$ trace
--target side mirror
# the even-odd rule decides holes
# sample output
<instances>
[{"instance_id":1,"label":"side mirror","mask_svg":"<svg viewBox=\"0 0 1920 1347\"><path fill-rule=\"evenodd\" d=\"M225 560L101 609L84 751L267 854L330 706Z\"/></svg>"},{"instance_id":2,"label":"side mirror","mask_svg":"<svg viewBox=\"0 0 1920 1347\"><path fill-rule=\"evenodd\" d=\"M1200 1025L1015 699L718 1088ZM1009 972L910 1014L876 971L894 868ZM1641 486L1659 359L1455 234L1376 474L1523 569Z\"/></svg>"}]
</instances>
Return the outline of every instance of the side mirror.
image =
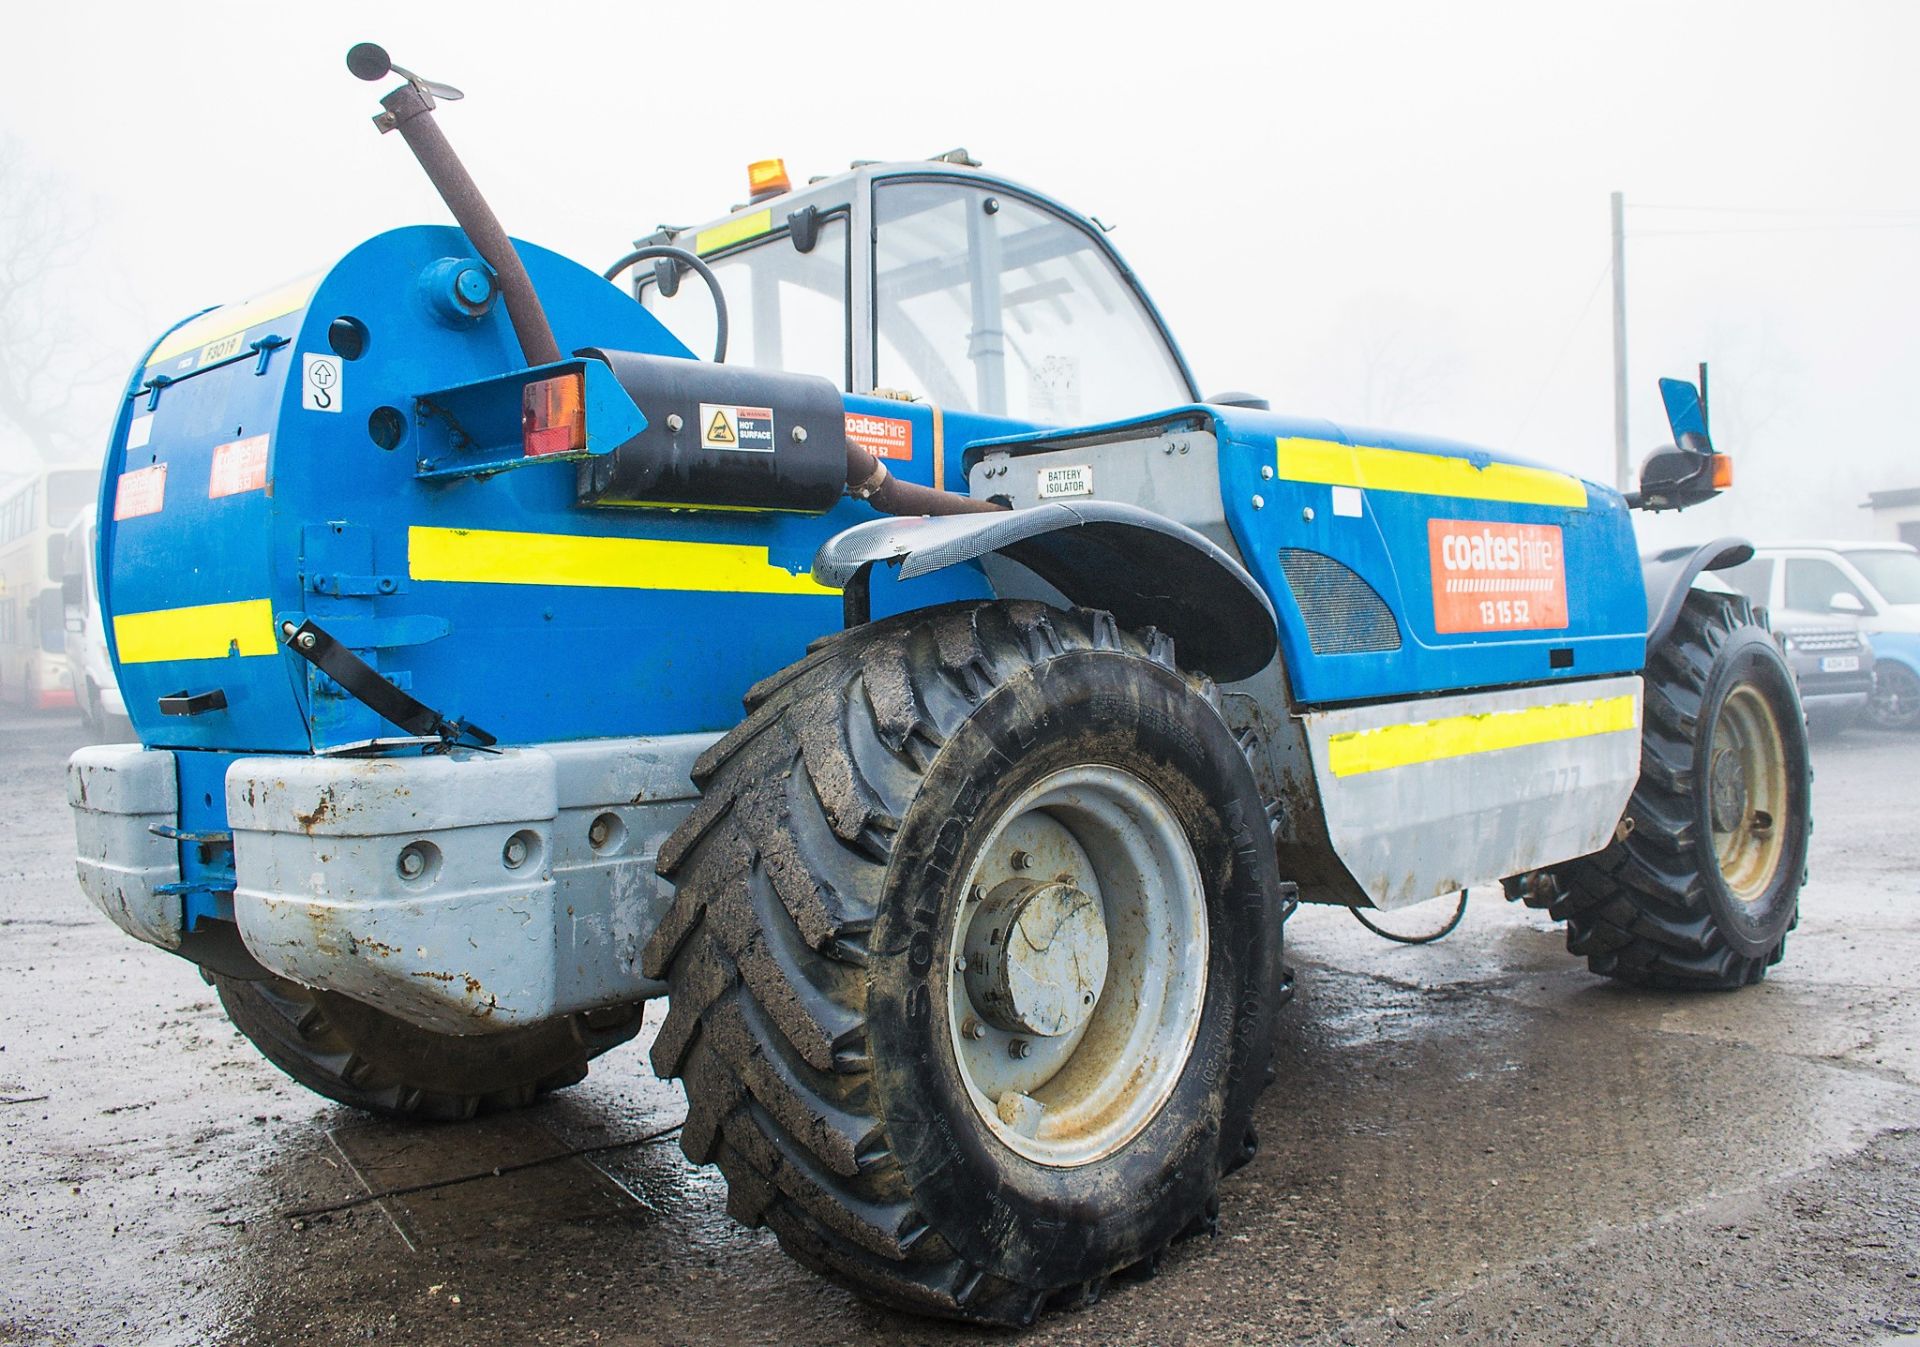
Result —
<instances>
[{"instance_id":1,"label":"side mirror","mask_svg":"<svg viewBox=\"0 0 1920 1347\"><path fill-rule=\"evenodd\" d=\"M1639 490L1626 496L1628 506L1651 510L1682 509L1708 501L1732 484L1732 460L1712 449L1698 390L1688 381L1662 378L1659 384L1675 442L1652 451L1642 463Z\"/></svg>"},{"instance_id":2,"label":"side mirror","mask_svg":"<svg viewBox=\"0 0 1920 1347\"><path fill-rule=\"evenodd\" d=\"M1828 606L1830 612L1859 616L1865 616L1868 610L1864 600L1858 595L1849 591L1843 591L1832 594Z\"/></svg>"}]
</instances>

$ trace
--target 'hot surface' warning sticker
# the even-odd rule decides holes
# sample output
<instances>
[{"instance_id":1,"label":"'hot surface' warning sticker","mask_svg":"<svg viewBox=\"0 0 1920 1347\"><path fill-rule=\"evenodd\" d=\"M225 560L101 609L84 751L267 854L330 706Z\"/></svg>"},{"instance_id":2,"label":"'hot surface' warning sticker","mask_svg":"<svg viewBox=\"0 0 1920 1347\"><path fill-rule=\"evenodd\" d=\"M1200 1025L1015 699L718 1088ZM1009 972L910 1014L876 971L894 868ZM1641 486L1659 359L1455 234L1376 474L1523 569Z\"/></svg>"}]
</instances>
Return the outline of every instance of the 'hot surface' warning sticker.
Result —
<instances>
[{"instance_id":1,"label":"'hot surface' warning sticker","mask_svg":"<svg viewBox=\"0 0 1920 1347\"><path fill-rule=\"evenodd\" d=\"M1522 629L1557 629L1569 626L1561 530L1558 526L1433 519L1429 521L1430 562L1436 632L1451 633Z\"/></svg>"},{"instance_id":2,"label":"'hot surface' warning sticker","mask_svg":"<svg viewBox=\"0 0 1920 1347\"><path fill-rule=\"evenodd\" d=\"M163 509L167 466L163 463L121 474L117 481L113 517L117 521L158 513Z\"/></svg>"},{"instance_id":3,"label":"'hot surface' warning sticker","mask_svg":"<svg viewBox=\"0 0 1920 1347\"><path fill-rule=\"evenodd\" d=\"M710 404L700 404L701 443L703 447L713 449L772 452L774 448L774 425L771 408Z\"/></svg>"},{"instance_id":4,"label":"'hot surface' warning sticker","mask_svg":"<svg viewBox=\"0 0 1920 1347\"><path fill-rule=\"evenodd\" d=\"M907 460L912 459L911 422L903 419L881 417L863 413L847 412L845 416L845 436L848 441L879 458Z\"/></svg>"},{"instance_id":5,"label":"'hot surface' warning sticker","mask_svg":"<svg viewBox=\"0 0 1920 1347\"><path fill-rule=\"evenodd\" d=\"M265 488L269 437L264 434L216 446L213 452L208 491L209 500Z\"/></svg>"}]
</instances>

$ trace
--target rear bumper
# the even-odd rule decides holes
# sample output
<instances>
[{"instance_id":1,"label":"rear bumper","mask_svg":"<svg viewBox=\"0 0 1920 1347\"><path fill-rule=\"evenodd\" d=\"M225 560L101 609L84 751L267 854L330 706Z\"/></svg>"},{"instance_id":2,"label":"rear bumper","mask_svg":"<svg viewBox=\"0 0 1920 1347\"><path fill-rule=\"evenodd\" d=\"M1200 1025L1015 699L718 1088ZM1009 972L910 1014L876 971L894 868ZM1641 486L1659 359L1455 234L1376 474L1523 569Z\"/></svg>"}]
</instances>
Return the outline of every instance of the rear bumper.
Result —
<instances>
[{"instance_id":1,"label":"rear bumper","mask_svg":"<svg viewBox=\"0 0 1920 1347\"><path fill-rule=\"evenodd\" d=\"M229 765L224 782L234 855L233 915L246 948L265 968L308 986L339 992L441 1033L499 1032L603 1005L629 1003L665 992L638 972L639 953L664 913L671 889L654 874L657 848L697 798L690 767L716 736L692 735L543 745L500 752L393 758L246 757ZM84 889L107 916L135 937L172 950L180 946L179 860L175 845L150 831L178 820L174 754L127 745L81 750L69 768Z\"/></svg>"}]
</instances>

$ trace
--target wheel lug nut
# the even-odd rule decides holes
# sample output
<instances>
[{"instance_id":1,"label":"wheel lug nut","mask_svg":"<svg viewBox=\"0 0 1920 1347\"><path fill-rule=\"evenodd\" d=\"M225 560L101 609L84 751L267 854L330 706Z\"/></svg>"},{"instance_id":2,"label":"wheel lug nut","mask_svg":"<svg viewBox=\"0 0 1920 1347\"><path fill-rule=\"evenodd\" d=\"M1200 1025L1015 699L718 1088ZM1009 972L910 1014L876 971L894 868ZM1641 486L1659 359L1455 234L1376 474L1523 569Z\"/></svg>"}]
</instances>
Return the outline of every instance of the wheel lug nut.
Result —
<instances>
[{"instance_id":1,"label":"wheel lug nut","mask_svg":"<svg viewBox=\"0 0 1920 1347\"><path fill-rule=\"evenodd\" d=\"M1014 1039L1009 1043L1007 1051L1010 1057L1017 1060L1027 1058L1031 1051L1031 1043L1024 1039Z\"/></svg>"},{"instance_id":2,"label":"wheel lug nut","mask_svg":"<svg viewBox=\"0 0 1920 1347\"><path fill-rule=\"evenodd\" d=\"M961 955L956 957L954 961L954 971L961 973L967 972L968 962L965 956Z\"/></svg>"},{"instance_id":3,"label":"wheel lug nut","mask_svg":"<svg viewBox=\"0 0 1920 1347\"><path fill-rule=\"evenodd\" d=\"M962 1025L962 1034L965 1038L976 1041L984 1037L986 1033L986 1027L976 1019L968 1018Z\"/></svg>"},{"instance_id":4,"label":"wheel lug nut","mask_svg":"<svg viewBox=\"0 0 1920 1347\"><path fill-rule=\"evenodd\" d=\"M1023 850L1015 850L1010 859L1011 868L1017 871L1022 871L1030 868L1032 861L1031 855Z\"/></svg>"}]
</instances>

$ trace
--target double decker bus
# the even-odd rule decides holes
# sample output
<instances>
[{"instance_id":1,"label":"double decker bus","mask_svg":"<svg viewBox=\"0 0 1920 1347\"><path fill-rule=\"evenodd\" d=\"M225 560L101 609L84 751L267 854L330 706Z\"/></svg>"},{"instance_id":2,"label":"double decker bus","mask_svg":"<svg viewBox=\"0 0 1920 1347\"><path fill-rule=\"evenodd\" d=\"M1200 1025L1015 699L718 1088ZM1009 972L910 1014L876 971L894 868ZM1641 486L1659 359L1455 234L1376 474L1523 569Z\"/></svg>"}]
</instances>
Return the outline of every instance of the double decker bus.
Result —
<instances>
[{"instance_id":1,"label":"double decker bus","mask_svg":"<svg viewBox=\"0 0 1920 1347\"><path fill-rule=\"evenodd\" d=\"M78 511L95 501L97 472L84 468L56 468L43 471L0 493L0 696L33 711L75 705L75 695L65 649L65 617L61 584L66 527Z\"/></svg>"}]
</instances>

